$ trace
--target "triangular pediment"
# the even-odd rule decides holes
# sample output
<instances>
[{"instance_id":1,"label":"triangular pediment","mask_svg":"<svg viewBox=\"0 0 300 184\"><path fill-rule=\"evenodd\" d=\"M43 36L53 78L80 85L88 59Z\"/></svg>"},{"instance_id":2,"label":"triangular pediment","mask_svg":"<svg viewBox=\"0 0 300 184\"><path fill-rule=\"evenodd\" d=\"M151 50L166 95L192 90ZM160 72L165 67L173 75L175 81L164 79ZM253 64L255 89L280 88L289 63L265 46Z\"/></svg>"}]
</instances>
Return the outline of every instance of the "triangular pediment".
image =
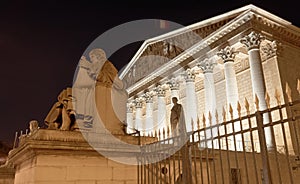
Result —
<instances>
[{"instance_id":1,"label":"triangular pediment","mask_svg":"<svg viewBox=\"0 0 300 184\"><path fill-rule=\"evenodd\" d=\"M128 85L135 82L148 75L164 64L166 63L180 54L185 50L189 48L229 22L242 13L248 10L247 6L238 9L203 21L181 28L159 36L146 40L124 70L121 73L119 77L123 79L135 77ZM139 73L132 73L138 71L142 71L142 68L147 68L147 72L139 72L143 74L139 76ZM153 63L154 57L157 62ZM147 56L153 56L153 58Z\"/></svg>"},{"instance_id":2,"label":"triangular pediment","mask_svg":"<svg viewBox=\"0 0 300 184\"><path fill-rule=\"evenodd\" d=\"M248 17L253 17L252 15L256 14L262 17L267 17L268 20L278 22L286 27L290 27L294 31L299 32L299 29L294 26L290 26L291 23L253 5L248 5L237 9L214 17L168 33L151 39L146 40L123 71L120 73L120 77L126 84L127 88L130 88L138 83L140 83L146 79L144 78L153 78L153 74L159 75L161 68L168 69L175 66L175 65L169 63L177 63L189 57L200 50L205 45L216 44L215 41L226 35L232 30L236 29L236 31L243 32L243 29L237 30L238 27L240 27L248 21Z\"/></svg>"}]
</instances>

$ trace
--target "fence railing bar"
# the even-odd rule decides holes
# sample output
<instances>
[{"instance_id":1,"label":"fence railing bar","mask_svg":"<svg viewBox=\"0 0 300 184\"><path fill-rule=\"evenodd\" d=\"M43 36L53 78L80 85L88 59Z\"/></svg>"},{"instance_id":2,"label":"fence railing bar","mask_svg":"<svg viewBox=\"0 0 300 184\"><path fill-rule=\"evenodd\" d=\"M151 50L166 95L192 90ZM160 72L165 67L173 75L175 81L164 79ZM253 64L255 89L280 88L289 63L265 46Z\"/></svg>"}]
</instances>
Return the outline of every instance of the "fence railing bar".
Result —
<instances>
[{"instance_id":1,"label":"fence railing bar","mask_svg":"<svg viewBox=\"0 0 300 184\"><path fill-rule=\"evenodd\" d=\"M229 149L228 139L227 130L227 123L224 123L223 127L224 125L225 137L226 151L227 161L227 165L228 169L227 172L229 178L230 176L230 172L231 166L230 162Z\"/></svg>"},{"instance_id":2,"label":"fence railing bar","mask_svg":"<svg viewBox=\"0 0 300 184\"><path fill-rule=\"evenodd\" d=\"M255 150L254 141L253 134L252 123L249 115L248 122L249 128L250 138L251 148L252 152L251 150L253 161L254 166L255 170L255 173L256 183L259 183L258 173L259 169L257 167L257 162Z\"/></svg>"},{"instance_id":3,"label":"fence railing bar","mask_svg":"<svg viewBox=\"0 0 300 184\"><path fill-rule=\"evenodd\" d=\"M263 114L258 111L254 114L256 114L256 120L258 128L258 134L260 146L262 163L263 180L263 184L271 184L273 183L272 180L270 166L268 151L266 140L265 133L263 126L263 122L264 122L263 118Z\"/></svg>"},{"instance_id":4,"label":"fence railing bar","mask_svg":"<svg viewBox=\"0 0 300 184\"><path fill-rule=\"evenodd\" d=\"M274 130L274 126L271 114L271 111L269 111L268 114L270 120L270 124L271 134L273 142L274 150L274 154L276 163L276 167L278 168L276 168L279 181L279 183L282 183L281 173L280 168L281 168L280 165L278 158L277 147L276 139L275 137Z\"/></svg>"},{"instance_id":5,"label":"fence railing bar","mask_svg":"<svg viewBox=\"0 0 300 184\"><path fill-rule=\"evenodd\" d=\"M210 127L210 132L211 138L210 140L212 145L212 149L210 150L212 150L212 154L213 156L215 155L214 152L214 144L213 133L213 129L211 125ZM213 168L213 172L215 183L217 183L217 178L216 171L215 160L213 157L212 162ZM211 118L209 119L210 125L212 124L212 120Z\"/></svg>"},{"instance_id":6,"label":"fence railing bar","mask_svg":"<svg viewBox=\"0 0 300 184\"><path fill-rule=\"evenodd\" d=\"M291 184L293 184L294 183L292 175L291 166L290 160L289 157L289 153L287 141L285 127L283 121L281 124L282 133L285 149L285 156L288 166L290 180ZM279 109L280 120L284 118L283 117L282 109Z\"/></svg>"},{"instance_id":7,"label":"fence railing bar","mask_svg":"<svg viewBox=\"0 0 300 184\"><path fill-rule=\"evenodd\" d=\"M245 183L249 184L248 168L246 153L245 147L245 143L244 134L241 134L242 140L243 153L244 159L245 172L246 176L246 180L247 182ZM242 122L240 119L240 127L242 131L243 129Z\"/></svg>"},{"instance_id":8,"label":"fence railing bar","mask_svg":"<svg viewBox=\"0 0 300 184\"><path fill-rule=\"evenodd\" d=\"M197 160L195 154L196 156L196 149L195 145L191 145L193 149L192 149L194 154L192 155L194 155L193 159L194 165L194 173L193 171L194 175L194 176L196 184L198 184L197 175L197 171L196 173L197 169ZM192 142L196 141L194 140L194 136L192 136Z\"/></svg>"},{"instance_id":9,"label":"fence railing bar","mask_svg":"<svg viewBox=\"0 0 300 184\"><path fill-rule=\"evenodd\" d=\"M293 108L290 107L293 107L293 103L289 103L289 106L287 107L288 111L291 115L292 121L291 120L292 124L292 127L294 128L292 128L294 132L296 145L296 149L295 154L299 156L300 155L300 151L299 136L299 129L296 123L298 121L295 117L295 112L297 111L291 109ZM300 83L298 83L298 84L300 88ZM300 82L300 80L297 81Z\"/></svg>"},{"instance_id":10,"label":"fence railing bar","mask_svg":"<svg viewBox=\"0 0 300 184\"><path fill-rule=\"evenodd\" d=\"M221 145L221 141L222 140L218 139L219 149L218 148L219 152L220 166L220 171L222 171L221 174L222 179L222 183L224 184L225 180L224 182L224 174L223 169L224 171L223 165L222 152ZM220 135L219 126L218 128L218 137Z\"/></svg>"},{"instance_id":11,"label":"fence railing bar","mask_svg":"<svg viewBox=\"0 0 300 184\"><path fill-rule=\"evenodd\" d=\"M237 134L243 134L248 132L257 130L257 127L252 127L251 131L250 128L245 129L238 131L234 133L227 133L226 135L226 133L223 135L219 135L212 138L214 139L221 139L227 137L233 136ZM276 121L275 121L272 123L273 125L274 126L278 124L281 124L287 122L295 121L299 119L300 119L300 114L299 116L291 117L284 119ZM262 125L263 128L270 127L271 125L271 123L267 123ZM201 131L196 131L194 133L200 132L199 133L199 135ZM203 129L200 130L204 131ZM203 141L202 139L200 142ZM200 141L195 142L197 143ZM261 112L263 111L258 111ZM213 125L212 127L214 127ZM210 128L209 126L208 128Z\"/></svg>"},{"instance_id":12,"label":"fence railing bar","mask_svg":"<svg viewBox=\"0 0 300 184\"><path fill-rule=\"evenodd\" d=\"M199 158L200 163L199 168L200 169L201 183L202 184L204 183L204 178L203 173L204 175L203 170L202 155L202 148L200 143L196 143L195 146L200 148L199 155L200 160ZM194 133L197 133L199 141L200 139L200 132L199 131Z\"/></svg>"},{"instance_id":13,"label":"fence railing bar","mask_svg":"<svg viewBox=\"0 0 300 184\"><path fill-rule=\"evenodd\" d=\"M210 183L211 183L210 180L209 164L208 153L207 141L204 141L204 145L206 146L203 146L207 149L205 149L206 153L205 158L206 162L206 166L207 182ZM205 128L204 129L204 140L207 140L207 130L205 122L205 117L203 114L203 123Z\"/></svg>"},{"instance_id":14,"label":"fence railing bar","mask_svg":"<svg viewBox=\"0 0 300 184\"><path fill-rule=\"evenodd\" d=\"M233 123L231 123L232 132L233 136L234 152L235 161L236 165L235 165L237 169L240 169L239 164L237 152L238 152L237 148L237 144L236 137L237 133L235 132L235 128L234 126L235 122Z\"/></svg>"},{"instance_id":15,"label":"fence railing bar","mask_svg":"<svg viewBox=\"0 0 300 184\"><path fill-rule=\"evenodd\" d=\"M175 157L176 153L172 156L173 160L173 177L174 181L173 179L174 183L176 180L176 169L175 165L176 167L176 162Z\"/></svg>"}]
</instances>

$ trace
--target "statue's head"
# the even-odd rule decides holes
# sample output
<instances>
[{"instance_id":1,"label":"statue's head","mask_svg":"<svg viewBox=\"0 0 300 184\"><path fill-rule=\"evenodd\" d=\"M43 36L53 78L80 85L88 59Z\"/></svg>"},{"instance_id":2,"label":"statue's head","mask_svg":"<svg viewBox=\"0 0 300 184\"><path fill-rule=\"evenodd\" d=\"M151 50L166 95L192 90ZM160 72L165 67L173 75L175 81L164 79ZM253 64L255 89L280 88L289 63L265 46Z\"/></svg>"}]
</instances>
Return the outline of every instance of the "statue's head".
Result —
<instances>
[{"instance_id":1,"label":"statue's head","mask_svg":"<svg viewBox=\"0 0 300 184\"><path fill-rule=\"evenodd\" d=\"M178 100L177 97L172 97L172 102L175 104L177 104Z\"/></svg>"},{"instance_id":2,"label":"statue's head","mask_svg":"<svg viewBox=\"0 0 300 184\"><path fill-rule=\"evenodd\" d=\"M104 50L99 48L95 48L97 49L94 49L89 52L89 56L92 63L101 62L105 62L107 60L106 55Z\"/></svg>"}]
</instances>

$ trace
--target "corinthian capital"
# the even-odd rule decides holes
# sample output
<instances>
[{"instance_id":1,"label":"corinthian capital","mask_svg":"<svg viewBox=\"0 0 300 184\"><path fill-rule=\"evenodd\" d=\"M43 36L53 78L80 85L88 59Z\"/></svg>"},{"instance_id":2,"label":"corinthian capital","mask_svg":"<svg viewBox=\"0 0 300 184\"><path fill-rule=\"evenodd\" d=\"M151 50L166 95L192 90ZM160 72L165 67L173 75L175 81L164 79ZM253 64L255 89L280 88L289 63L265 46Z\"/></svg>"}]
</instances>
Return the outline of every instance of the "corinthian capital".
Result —
<instances>
[{"instance_id":1,"label":"corinthian capital","mask_svg":"<svg viewBox=\"0 0 300 184\"><path fill-rule=\"evenodd\" d=\"M165 97L166 93L166 89L167 89L166 85L159 85L155 88L156 94L157 92L158 97Z\"/></svg>"},{"instance_id":2,"label":"corinthian capital","mask_svg":"<svg viewBox=\"0 0 300 184\"><path fill-rule=\"evenodd\" d=\"M127 113L132 113L133 111L134 106L135 106L134 102L131 102L127 103Z\"/></svg>"},{"instance_id":3,"label":"corinthian capital","mask_svg":"<svg viewBox=\"0 0 300 184\"><path fill-rule=\"evenodd\" d=\"M134 104L135 102L135 107L138 108L142 108L143 102L146 100L142 97L137 97L136 99L135 97Z\"/></svg>"},{"instance_id":4,"label":"corinthian capital","mask_svg":"<svg viewBox=\"0 0 300 184\"><path fill-rule=\"evenodd\" d=\"M238 52L233 49L233 47L227 46L223 49L221 49L218 53L217 51L217 56L221 57L224 63L227 62L233 62L235 57L235 56Z\"/></svg>"},{"instance_id":5,"label":"corinthian capital","mask_svg":"<svg viewBox=\"0 0 300 184\"><path fill-rule=\"evenodd\" d=\"M262 43L260 48L261 50L260 54L261 52L262 59L267 59L280 54L280 52L282 48L282 47L281 43L276 41L273 41L269 43L268 42L264 44Z\"/></svg>"},{"instance_id":6,"label":"corinthian capital","mask_svg":"<svg viewBox=\"0 0 300 184\"><path fill-rule=\"evenodd\" d=\"M265 39L265 37L260 34L253 31L248 35L247 35L243 38L240 39L240 42L246 46L248 50L254 49L255 48L259 48L259 46L261 42L261 41Z\"/></svg>"},{"instance_id":7,"label":"corinthian capital","mask_svg":"<svg viewBox=\"0 0 300 184\"><path fill-rule=\"evenodd\" d=\"M148 91L143 94L143 98L144 98L146 103L152 103L153 101L154 92L152 91Z\"/></svg>"},{"instance_id":8,"label":"corinthian capital","mask_svg":"<svg viewBox=\"0 0 300 184\"><path fill-rule=\"evenodd\" d=\"M197 65L203 72L204 73L213 73L213 70L215 66L216 64L217 66L217 62L213 59L209 59L207 58L197 63Z\"/></svg>"},{"instance_id":9,"label":"corinthian capital","mask_svg":"<svg viewBox=\"0 0 300 184\"><path fill-rule=\"evenodd\" d=\"M192 69L188 68L189 69L186 69L184 73L184 77L187 83L188 82L194 82L195 80L195 73Z\"/></svg>"},{"instance_id":10,"label":"corinthian capital","mask_svg":"<svg viewBox=\"0 0 300 184\"><path fill-rule=\"evenodd\" d=\"M179 83L176 78L171 78L167 83L169 86L171 90L179 90Z\"/></svg>"}]
</instances>

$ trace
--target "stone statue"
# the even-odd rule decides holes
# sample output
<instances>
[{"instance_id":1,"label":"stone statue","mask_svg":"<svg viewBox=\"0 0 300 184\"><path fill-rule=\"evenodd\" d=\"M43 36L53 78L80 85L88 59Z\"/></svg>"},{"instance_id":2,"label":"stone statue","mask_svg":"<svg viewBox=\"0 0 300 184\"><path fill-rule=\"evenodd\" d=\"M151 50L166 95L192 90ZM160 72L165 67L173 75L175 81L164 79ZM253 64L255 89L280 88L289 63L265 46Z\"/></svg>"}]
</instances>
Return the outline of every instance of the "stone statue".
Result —
<instances>
[{"instance_id":1,"label":"stone statue","mask_svg":"<svg viewBox=\"0 0 300 184\"><path fill-rule=\"evenodd\" d=\"M126 121L126 105L128 97L127 93L124 87L123 81L118 77L118 71L115 67L111 62L107 60L105 52L101 49L93 49L90 53L90 58L94 62L98 62L102 66L96 79L95 95L96 105L100 120L108 131L114 134L124 134L123 127L124 129L124 123L122 123Z\"/></svg>"},{"instance_id":2,"label":"stone statue","mask_svg":"<svg viewBox=\"0 0 300 184\"><path fill-rule=\"evenodd\" d=\"M74 111L72 103L74 99L72 95L72 88L66 88L60 93L58 97L58 101L53 105L50 111L46 117L44 121L45 123L48 127L48 129L72 130L78 129L76 122L75 115L75 111Z\"/></svg>"},{"instance_id":3,"label":"stone statue","mask_svg":"<svg viewBox=\"0 0 300 184\"><path fill-rule=\"evenodd\" d=\"M170 121L171 127L171 131L176 134L176 130L177 128L178 132L186 132L184 117L184 114L182 105L178 103L178 101L177 97L174 97L172 98L173 106L171 110Z\"/></svg>"},{"instance_id":4,"label":"stone statue","mask_svg":"<svg viewBox=\"0 0 300 184\"><path fill-rule=\"evenodd\" d=\"M105 52L101 49L97 48L90 51L89 54L90 62L83 55L77 68L77 74L72 88L68 88L62 91L58 97L58 102L55 103L47 116L45 122L49 129L73 130L91 128L95 128L96 133L97 132L101 131L101 127L114 134L125 134L124 130L126 118L126 105L128 97L127 93L124 87L123 81L118 76L118 71L111 62L107 60ZM94 124L97 114L99 115L100 125L96 125Z\"/></svg>"},{"instance_id":5,"label":"stone statue","mask_svg":"<svg viewBox=\"0 0 300 184\"><path fill-rule=\"evenodd\" d=\"M80 129L86 129L93 128L93 124L95 113L96 113L94 104L95 90L96 79L99 72L103 64L90 53L91 61L88 61L85 56L82 56L78 64L76 77L73 83L73 94L76 99L74 103L74 107L76 111L76 120Z\"/></svg>"},{"instance_id":6,"label":"stone statue","mask_svg":"<svg viewBox=\"0 0 300 184\"><path fill-rule=\"evenodd\" d=\"M30 129L29 135L33 134L35 131L39 129L38 122L37 120L31 120L29 123L29 131Z\"/></svg>"}]
</instances>

